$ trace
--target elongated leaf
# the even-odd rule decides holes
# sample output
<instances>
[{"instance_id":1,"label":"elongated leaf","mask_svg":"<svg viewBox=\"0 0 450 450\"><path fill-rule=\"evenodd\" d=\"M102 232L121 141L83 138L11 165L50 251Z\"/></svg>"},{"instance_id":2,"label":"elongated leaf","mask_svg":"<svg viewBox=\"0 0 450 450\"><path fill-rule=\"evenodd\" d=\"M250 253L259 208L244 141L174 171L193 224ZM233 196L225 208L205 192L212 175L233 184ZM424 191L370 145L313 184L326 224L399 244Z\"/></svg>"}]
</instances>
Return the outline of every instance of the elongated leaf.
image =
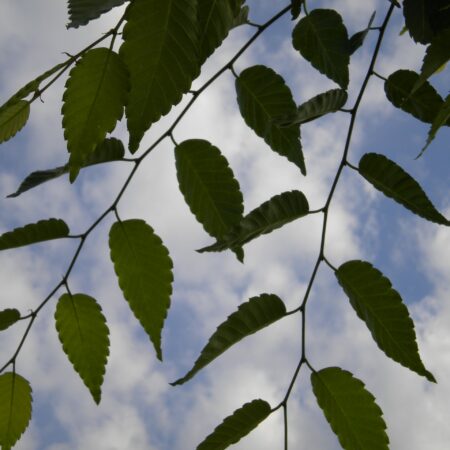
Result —
<instances>
[{"instance_id":1,"label":"elongated leaf","mask_svg":"<svg viewBox=\"0 0 450 450\"><path fill-rule=\"evenodd\" d=\"M0 110L0 143L7 141L16 135L25 125L28 120L30 112L30 106L28 102L24 100L20 100L12 103Z\"/></svg>"},{"instance_id":2,"label":"elongated leaf","mask_svg":"<svg viewBox=\"0 0 450 450\"><path fill-rule=\"evenodd\" d=\"M63 98L63 123L64 133L70 154L69 164L71 181L74 181L80 169L85 163L86 159L105 138L107 133L113 130L117 122L122 117L128 89L128 77L126 68L117 54L106 48L98 48L88 51L70 73Z\"/></svg>"},{"instance_id":3,"label":"elongated leaf","mask_svg":"<svg viewBox=\"0 0 450 450\"><path fill-rule=\"evenodd\" d=\"M142 220L134 219L116 223L110 228L109 241L111 256L121 289L134 314L141 324L153 343L158 358L162 360L161 343L161 333L170 303L173 277L172 272L173 265L168 252L161 240L154 232L152 228Z\"/></svg>"},{"instance_id":4,"label":"elongated leaf","mask_svg":"<svg viewBox=\"0 0 450 450\"><path fill-rule=\"evenodd\" d=\"M226 235L224 239L214 244L199 250L199 252L212 251L222 251L226 249L232 249L239 247L261 235L266 234L291 222L308 214L309 212L309 206L306 198L302 192L293 190L295 191L288 191L273 197L259 206L244 217L239 225Z\"/></svg>"},{"instance_id":5,"label":"elongated leaf","mask_svg":"<svg viewBox=\"0 0 450 450\"><path fill-rule=\"evenodd\" d=\"M424 366L420 358L415 334L414 325L409 313L398 292L393 289L390 281L379 271L367 262L354 260L345 263L337 269L336 274L339 283L343 288L359 318L365 322L379 348L390 358L435 383L435 378Z\"/></svg>"},{"instance_id":6,"label":"elongated leaf","mask_svg":"<svg viewBox=\"0 0 450 450\"><path fill-rule=\"evenodd\" d=\"M64 351L87 387L96 403L100 403L101 391L107 358L109 354L109 330L100 306L93 297L82 294L63 294L58 301L55 313L55 323L59 338Z\"/></svg>"},{"instance_id":7,"label":"elongated leaf","mask_svg":"<svg viewBox=\"0 0 450 450\"><path fill-rule=\"evenodd\" d=\"M312 387L318 403L331 427L337 436L343 449L348 450L388 450L389 439L385 431L386 425L382 417L382 411L376 403L373 395L365 389L364 383L349 372L337 367L330 367L311 374Z\"/></svg>"},{"instance_id":8,"label":"elongated leaf","mask_svg":"<svg viewBox=\"0 0 450 450\"><path fill-rule=\"evenodd\" d=\"M376 13L377 12L373 12L369 20L367 27L363 30L354 34L349 40L349 53L352 54L362 46L369 32L375 17Z\"/></svg>"},{"instance_id":9,"label":"elongated leaf","mask_svg":"<svg viewBox=\"0 0 450 450\"><path fill-rule=\"evenodd\" d=\"M242 6L238 13L237 14L233 19L232 28L236 28L242 25L244 25L248 23L249 10L249 6Z\"/></svg>"},{"instance_id":10,"label":"elongated leaf","mask_svg":"<svg viewBox=\"0 0 450 450\"><path fill-rule=\"evenodd\" d=\"M69 234L69 228L63 220L51 218L52 219L42 220L32 224L17 228L12 231L4 233L0 237L0 250L4 250L29 245L44 241L67 237Z\"/></svg>"},{"instance_id":11,"label":"elongated leaf","mask_svg":"<svg viewBox=\"0 0 450 450\"><path fill-rule=\"evenodd\" d=\"M394 162L383 155L372 153L364 154L359 163L359 173L365 178L376 188L416 214L428 220L444 225L450 225L449 221L439 213L430 201L421 187L410 175Z\"/></svg>"},{"instance_id":12,"label":"elongated leaf","mask_svg":"<svg viewBox=\"0 0 450 450\"><path fill-rule=\"evenodd\" d=\"M248 434L270 415L271 411L270 405L265 400L257 399L245 404L231 415L225 418L221 424L217 426L213 432L208 436L197 446L197 450L223 450L235 443Z\"/></svg>"},{"instance_id":13,"label":"elongated leaf","mask_svg":"<svg viewBox=\"0 0 450 450\"><path fill-rule=\"evenodd\" d=\"M8 372L0 375L0 445L3 450L8 450L12 448L26 429L31 418L32 408L32 391L29 382L17 373Z\"/></svg>"},{"instance_id":14,"label":"elongated leaf","mask_svg":"<svg viewBox=\"0 0 450 450\"><path fill-rule=\"evenodd\" d=\"M300 130L298 126L293 126L286 128L282 128L276 123L276 119L280 117L294 115L296 111L296 106L290 90L286 85L282 77L270 68L260 65L244 69L236 81L237 98L241 114L248 126L270 146L273 150L298 166L305 176L306 170L300 140Z\"/></svg>"},{"instance_id":15,"label":"elongated leaf","mask_svg":"<svg viewBox=\"0 0 450 450\"><path fill-rule=\"evenodd\" d=\"M286 312L285 305L279 297L273 294L261 294L260 296L254 297L239 306L237 311L228 316L227 320L220 325L211 337L194 364L193 368L183 377L170 384L175 385L182 384L189 380L199 371L237 342L250 335L264 328L285 316Z\"/></svg>"},{"instance_id":16,"label":"elongated leaf","mask_svg":"<svg viewBox=\"0 0 450 450\"><path fill-rule=\"evenodd\" d=\"M188 91L194 78L199 74L197 0L134 0L128 8L126 15L127 22L123 35L124 42L121 47L120 53L127 65L130 73L131 89L126 110L130 139L129 146L130 152L135 152L146 130L163 115L167 114L173 106L181 100L182 94Z\"/></svg>"},{"instance_id":17,"label":"elongated leaf","mask_svg":"<svg viewBox=\"0 0 450 450\"><path fill-rule=\"evenodd\" d=\"M349 72L348 68L350 59L349 54L349 43L347 31L343 23L341 16L336 11L327 9L315 9L299 21L293 31L293 45L301 54L306 59L318 70L323 74L334 81L343 89L347 88L349 81Z\"/></svg>"},{"instance_id":18,"label":"elongated leaf","mask_svg":"<svg viewBox=\"0 0 450 450\"><path fill-rule=\"evenodd\" d=\"M6 330L8 328L18 321L20 318L20 312L16 309L6 309L1 311L0 312L0 331Z\"/></svg>"},{"instance_id":19,"label":"elongated leaf","mask_svg":"<svg viewBox=\"0 0 450 450\"><path fill-rule=\"evenodd\" d=\"M292 1L291 12L291 16L292 20L296 20L299 16L301 12L301 8L304 1L305 0L294 0Z\"/></svg>"},{"instance_id":20,"label":"elongated leaf","mask_svg":"<svg viewBox=\"0 0 450 450\"><path fill-rule=\"evenodd\" d=\"M124 4L128 0L68 0L68 9L70 21L67 28L77 28L82 25L86 25L90 21L99 17L99 16L117 6Z\"/></svg>"}]
</instances>

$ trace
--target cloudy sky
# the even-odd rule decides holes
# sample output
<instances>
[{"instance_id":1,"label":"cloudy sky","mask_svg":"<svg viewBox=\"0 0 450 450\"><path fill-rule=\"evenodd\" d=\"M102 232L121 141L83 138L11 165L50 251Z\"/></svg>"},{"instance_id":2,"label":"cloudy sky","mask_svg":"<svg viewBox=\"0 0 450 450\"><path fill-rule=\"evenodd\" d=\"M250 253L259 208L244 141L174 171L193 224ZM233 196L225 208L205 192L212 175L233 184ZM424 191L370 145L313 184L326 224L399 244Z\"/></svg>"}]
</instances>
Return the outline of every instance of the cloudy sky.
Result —
<instances>
[{"instance_id":1,"label":"cloudy sky","mask_svg":"<svg viewBox=\"0 0 450 450\"><path fill-rule=\"evenodd\" d=\"M194 251L211 241L190 213L177 187L172 143L164 142L142 165L119 205L121 218L143 218L152 226L172 253L175 280L172 304L163 334L164 363L157 362L153 348L124 301L109 258L108 233L114 217L109 217L91 234L70 278L71 291L92 295L101 303L111 331L111 353L107 367L101 404L98 408L62 351L54 326L55 297L40 314L17 361L17 371L31 382L34 399L32 424L15 448L22 450L123 449L192 450L226 416L251 399L262 398L274 406L282 400L300 355L300 315L291 316L236 345L187 384L173 388L168 383L185 374L214 330L240 303L263 292L278 294L291 310L301 301L318 252L321 222L319 215L310 216L247 245L245 266L229 254L199 254ZM370 187L354 172L345 170L331 208L326 253L335 267L350 259L365 259L384 271L406 302L414 319L422 358L439 383L434 385L388 359L380 352L327 268L322 266L308 304L307 352L313 367L341 366L363 380L383 410L393 450L447 449L450 441L448 400L450 396L450 258L450 233L446 228L420 220ZM226 154L244 193L246 213L277 193L297 188L305 193L313 210L322 207L341 156L349 118L345 113L334 114L302 127L302 140L309 174L305 179L293 164L271 152L243 121L236 106L233 77L227 72L201 97L175 131L177 142L191 138L207 139ZM5 199L32 170L54 168L68 159L60 123L64 79L33 104L30 120L23 132L0 147L0 232L45 218L64 218L74 234L83 232L114 199L132 166L126 162L84 170L73 186L63 177L13 199ZM115 11L79 30L66 30L67 14L64 1L2 0L0 18L0 97L2 101L27 81L66 58L62 52L75 53L112 27L123 11ZM426 137L428 126L392 107L385 98L382 81L373 77L365 97L350 152L350 160L356 165L364 152L382 152L401 165L421 183L438 209L450 218L450 199L448 195L448 131L442 132L421 160L414 160ZM60 280L75 249L76 242L68 239L0 253L1 308L16 307L24 314L36 307ZM308 66L289 43L292 23L287 15L236 63L236 72L258 63L272 66L287 80L298 104L336 85ZM340 449L311 393L308 370L303 370L289 403L289 440L291 449ZM425 49L398 35L404 24L398 9L389 29L376 71L385 76L400 68L418 69ZM340 10L350 34L364 28L374 10L379 25L389 5L385 0L364 1L336 0L312 3L310 9L324 5ZM232 448L244 450L275 450L284 448L281 410ZM243 27L233 31L222 47L205 66L197 86L230 59L255 29ZM374 32L352 59L349 105L353 104L376 37ZM0 349L4 363L15 349L26 324L21 323L1 334ZM284 2L248 1L253 21L266 21ZM185 100L146 134L142 149L150 144L164 131L185 104ZM449 82L448 71L432 77L433 83L445 96ZM122 123L113 134L127 142Z\"/></svg>"}]
</instances>

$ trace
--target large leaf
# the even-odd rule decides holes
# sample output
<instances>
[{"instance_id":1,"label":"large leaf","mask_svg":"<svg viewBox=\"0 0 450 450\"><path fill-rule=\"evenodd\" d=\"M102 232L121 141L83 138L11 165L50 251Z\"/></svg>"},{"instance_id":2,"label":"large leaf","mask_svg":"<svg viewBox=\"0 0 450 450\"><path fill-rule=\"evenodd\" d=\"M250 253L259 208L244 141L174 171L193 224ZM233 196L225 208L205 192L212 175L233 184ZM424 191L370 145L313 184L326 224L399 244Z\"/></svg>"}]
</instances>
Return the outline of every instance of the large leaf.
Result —
<instances>
[{"instance_id":1,"label":"large leaf","mask_svg":"<svg viewBox=\"0 0 450 450\"><path fill-rule=\"evenodd\" d=\"M337 436L343 449L348 450L388 450L389 439L385 431L386 425L382 417L382 411L376 403L373 395L365 389L363 382L355 377L349 372L336 367L330 367L311 374L312 388L318 403L331 427Z\"/></svg>"},{"instance_id":2,"label":"large leaf","mask_svg":"<svg viewBox=\"0 0 450 450\"><path fill-rule=\"evenodd\" d=\"M6 330L8 328L18 321L20 318L20 312L16 309L6 309L1 311L0 312L0 331Z\"/></svg>"},{"instance_id":3,"label":"large leaf","mask_svg":"<svg viewBox=\"0 0 450 450\"><path fill-rule=\"evenodd\" d=\"M347 31L343 23L341 16L335 10L321 9L315 9L306 16L302 18L294 29L292 34L294 48L320 72L337 83L341 88L346 89L349 82L349 72L348 68L350 59L349 54L349 43Z\"/></svg>"},{"instance_id":4,"label":"large leaf","mask_svg":"<svg viewBox=\"0 0 450 450\"><path fill-rule=\"evenodd\" d=\"M210 235L218 239L222 238L231 228L239 223L243 214L243 197L236 179L227 161L218 148L203 140L188 140L177 146L175 150L177 174L180 189L192 212Z\"/></svg>"},{"instance_id":5,"label":"large leaf","mask_svg":"<svg viewBox=\"0 0 450 450\"><path fill-rule=\"evenodd\" d=\"M128 76L126 68L117 54L106 48L96 48L85 53L77 65L71 71L66 84L66 88L63 98L63 123L64 133L70 154L69 165L71 182L75 179L81 167L85 164L85 160L115 127L117 122L122 117L128 89Z\"/></svg>"},{"instance_id":6,"label":"large leaf","mask_svg":"<svg viewBox=\"0 0 450 450\"><path fill-rule=\"evenodd\" d=\"M30 103L24 100L18 100L20 101L10 103L10 104L0 109L0 143L7 141L16 135L25 125L28 120L30 112Z\"/></svg>"},{"instance_id":7,"label":"large leaf","mask_svg":"<svg viewBox=\"0 0 450 450\"><path fill-rule=\"evenodd\" d=\"M161 240L154 232L152 228L142 220L133 219L114 223L110 230L109 241L111 256L121 289L133 312L149 336L155 348L157 357L162 360L161 341L161 334L169 306L173 280L172 269L173 265L168 252Z\"/></svg>"},{"instance_id":8,"label":"large leaf","mask_svg":"<svg viewBox=\"0 0 450 450\"><path fill-rule=\"evenodd\" d=\"M90 21L99 17L99 16L117 6L124 4L126 0L68 0L68 9L70 21L67 28L76 28L82 25L86 25Z\"/></svg>"},{"instance_id":9,"label":"large leaf","mask_svg":"<svg viewBox=\"0 0 450 450\"><path fill-rule=\"evenodd\" d=\"M226 249L234 249L243 245L263 234L267 234L309 213L309 206L306 198L302 192L293 190L275 196L265 202L245 216L241 221L239 225L232 230L223 239L210 246L198 250L199 252L212 251L222 251Z\"/></svg>"},{"instance_id":10,"label":"large leaf","mask_svg":"<svg viewBox=\"0 0 450 450\"><path fill-rule=\"evenodd\" d=\"M101 307L94 298L83 294L63 294L58 301L55 313L55 325L64 351L87 387L96 403L100 403L101 391L107 358L109 354L109 331L106 320L101 311Z\"/></svg>"},{"instance_id":11,"label":"large leaf","mask_svg":"<svg viewBox=\"0 0 450 450\"><path fill-rule=\"evenodd\" d=\"M394 162L383 155L372 153L368 153L363 156L359 163L359 173L365 178L376 188L413 212L426 219L444 225L450 225L449 221L439 213L430 201L421 187L410 175Z\"/></svg>"},{"instance_id":12,"label":"large leaf","mask_svg":"<svg viewBox=\"0 0 450 450\"><path fill-rule=\"evenodd\" d=\"M32 224L17 228L12 231L4 233L0 237L0 250L4 250L28 245L44 241L67 237L69 234L69 228L63 220L51 218L52 219L42 220Z\"/></svg>"},{"instance_id":13,"label":"large leaf","mask_svg":"<svg viewBox=\"0 0 450 450\"><path fill-rule=\"evenodd\" d=\"M363 30L356 33L349 39L349 53L352 54L362 46L370 30L376 14L377 13L373 12L369 20L367 27Z\"/></svg>"},{"instance_id":14,"label":"large leaf","mask_svg":"<svg viewBox=\"0 0 450 450\"><path fill-rule=\"evenodd\" d=\"M241 304L236 312L232 313L217 329L213 334L199 356L191 370L183 377L170 384L175 385L182 384L189 380L199 371L237 342L250 335L264 328L285 316L286 309L284 304L280 298L273 294L261 294L260 296L251 298L248 302Z\"/></svg>"},{"instance_id":15,"label":"large leaf","mask_svg":"<svg viewBox=\"0 0 450 450\"><path fill-rule=\"evenodd\" d=\"M274 151L287 158L299 167L302 173L306 175L306 170L300 142L300 130L298 126L293 126L286 128L282 128L275 122L278 117L296 115L296 106L290 90L281 76L268 67L259 65L245 69L236 80L237 98L241 114L248 126L252 128L258 136L262 137L265 141Z\"/></svg>"},{"instance_id":16,"label":"large leaf","mask_svg":"<svg viewBox=\"0 0 450 450\"><path fill-rule=\"evenodd\" d=\"M31 418L32 408L32 391L29 382L17 373L8 372L0 375L0 445L3 450L10 450L18 440L27 427Z\"/></svg>"},{"instance_id":17,"label":"large leaf","mask_svg":"<svg viewBox=\"0 0 450 450\"><path fill-rule=\"evenodd\" d=\"M398 292L393 289L390 281L379 271L367 262L354 260L345 263L336 270L336 277L348 296L353 307L359 318L365 322L379 348L389 357L399 363L431 381L435 382L434 376L424 367L419 355L413 321L410 317L409 313Z\"/></svg>"},{"instance_id":18,"label":"large leaf","mask_svg":"<svg viewBox=\"0 0 450 450\"><path fill-rule=\"evenodd\" d=\"M217 426L213 432L208 436L198 445L197 450L223 450L235 443L248 434L270 415L271 411L270 405L265 400L257 399L245 404L231 415L225 418L221 424Z\"/></svg>"},{"instance_id":19,"label":"large leaf","mask_svg":"<svg viewBox=\"0 0 450 450\"><path fill-rule=\"evenodd\" d=\"M130 136L129 149L135 153L146 130L163 115L167 114L171 108L181 100L182 94L188 91L193 80L199 74L198 45L197 0L134 0L128 8L126 15L127 22L123 35L124 42L121 47L120 53L127 65L130 72L131 89L126 111Z\"/></svg>"}]
</instances>

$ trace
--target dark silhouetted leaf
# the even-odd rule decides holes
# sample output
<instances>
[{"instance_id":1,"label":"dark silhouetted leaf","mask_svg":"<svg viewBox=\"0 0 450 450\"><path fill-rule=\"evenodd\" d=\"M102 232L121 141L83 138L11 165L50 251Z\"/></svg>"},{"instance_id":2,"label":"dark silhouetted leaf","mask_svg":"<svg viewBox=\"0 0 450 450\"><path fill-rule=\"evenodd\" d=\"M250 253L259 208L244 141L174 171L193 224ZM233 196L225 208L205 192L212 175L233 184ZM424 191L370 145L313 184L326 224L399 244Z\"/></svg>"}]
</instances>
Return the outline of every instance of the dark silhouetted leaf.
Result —
<instances>
[{"instance_id":1,"label":"dark silhouetted leaf","mask_svg":"<svg viewBox=\"0 0 450 450\"><path fill-rule=\"evenodd\" d=\"M296 20L299 16L301 12L301 8L304 1L305 0L293 0L291 6L291 14L292 20Z\"/></svg>"},{"instance_id":2,"label":"dark silhouetted leaf","mask_svg":"<svg viewBox=\"0 0 450 450\"><path fill-rule=\"evenodd\" d=\"M6 330L8 328L18 321L20 318L20 312L16 309L6 309L1 311L0 312L0 331Z\"/></svg>"},{"instance_id":3,"label":"dark silhouetted leaf","mask_svg":"<svg viewBox=\"0 0 450 450\"><path fill-rule=\"evenodd\" d=\"M97 18L102 14L107 12L113 8L123 4L128 0L69 0L68 4L69 20L68 28L76 28L80 26L85 25L90 21Z\"/></svg>"},{"instance_id":4,"label":"dark silhouetted leaf","mask_svg":"<svg viewBox=\"0 0 450 450\"><path fill-rule=\"evenodd\" d=\"M389 439L385 431L386 425L382 417L382 411L376 403L373 395L365 389L363 382L355 377L349 372L336 367L330 367L311 374L312 388L318 403L331 427L337 436L343 449L348 450L388 450Z\"/></svg>"},{"instance_id":5,"label":"dark silhouetted leaf","mask_svg":"<svg viewBox=\"0 0 450 450\"><path fill-rule=\"evenodd\" d=\"M270 415L271 411L270 405L265 400L257 399L245 404L231 415L225 418L221 424L216 427L212 434L206 437L202 443L198 445L197 450L223 450L235 443L248 434Z\"/></svg>"},{"instance_id":6,"label":"dark silhouetted leaf","mask_svg":"<svg viewBox=\"0 0 450 450\"><path fill-rule=\"evenodd\" d=\"M294 29L293 34L293 45L301 54L306 59L318 70L323 74L337 83L341 88L346 89L349 82L349 44L347 31L343 23L341 16L334 10L322 9L315 9L306 16L302 18Z\"/></svg>"},{"instance_id":7,"label":"dark silhouetted leaf","mask_svg":"<svg viewBox=\"0 0 450 450\"><path fill-rule=\"evenodd\" d=\"M414 325L409 313L398 292L393 289L390 281L379 271L367 262L354 260L345 263L336 270L336 277L346 293L359 318L365 322L379 348L390 358L435 383L435 378L424 366L420 358L415 334Z\"/></svg>"},{"instance_id":8,"label":"dark silhouetted leaf","mask_svg":"<svg viewBox=\"0 0 450 450\"><path fill-rule=\"evenodd\" d=\"M227 320L220 325L211 337L199 356L191 370L183 377L171 384L176 385L182 384L189 380L200 370L236 343L245 337L257 332L285 316L286 312L285 306L281 299L275 295L271 294L261 294L260 296L251 298L249 301L240 305L237 311L228 316Z\"/></svg>"},{"instance_id":9,"label":"dark silhouetted leaf","mask_svg":"<svg viewBox=\"0 0 450 450\"><path fill-rule=\"evenodd\" d=\"M367 27L363 30L354 34L349 40L349 53L352 54L362 46L369 32L376 14L374 11L371 16Z\"/></svg>"},{"instance_id":10,"label":"dark silhouetted leaf","mask_svg":"<svg viewBox=\"0 0 450 450\"><path fill-rule=\"evenodd\" d=\"M142 220L134 219L116 223L110 228L109 241L111 256L121 289L134 314L145 330L153 343L158 358L162 360L161 343L161 334L169 306L173 280L172 269L173 265L168 252L161 240L154 232L152 228Z\"/></svg>"},{"instance_id":11,"label":"dark silhouetted leaf","mask_svg":"<svg viewBox=\"0 0 450 450\"><path fill-rule=\"evenodd\" d=\"M444 225L450 225L449 221L439 213L430 201L421 187L411 176L395 163L383 155L372 153L368 153L363 156L359 163L359 171L363 177L367 179L371 184L387 196L392 198L416 214L428 220Z\"/></svg>"},{"instance_id":12,"label":"dark silhouetted leaf","mask_svg":"<svg viewBox=\"0 0 450 450\"><path fill-rule=\"evenodd\" d=\"M236 80L237 99L242 116L249 127L253 129L258 136L262 137L272 150L285 157L298 166L303 174L306 174L306 170L300 142L300 130L298 126L283 128L276 124L275 120L280 117L294 115L296 111L296 106L290 90L286 85L282 77L270 68L263 66L254 66L244 70Z\"/></svg>"},{"instance_id":13,"label":"dark silhouetted leaf","mask_svg":"<svg viewBox=\"0 0 450 450\"><path fill-rule=\"evenodd\" d=\"M232 28L236 28L242 25L244 25L248 23L249 8L248 6L243 6L233 20L232 27Z\"/></svg>"},{"instance_id":14,"label":"dark silhouetted leaf","mask_svg":"<svg viewBox=\"0 0 450 450\"><path fill-rule=\"evenodd\" d=\"M0 109L0 143L7 141L14 136L24 127L28 120L30 112L30 107L29 102L20 99L19 101L10 103L10 104Z\"/></svg>"}]
</instances>

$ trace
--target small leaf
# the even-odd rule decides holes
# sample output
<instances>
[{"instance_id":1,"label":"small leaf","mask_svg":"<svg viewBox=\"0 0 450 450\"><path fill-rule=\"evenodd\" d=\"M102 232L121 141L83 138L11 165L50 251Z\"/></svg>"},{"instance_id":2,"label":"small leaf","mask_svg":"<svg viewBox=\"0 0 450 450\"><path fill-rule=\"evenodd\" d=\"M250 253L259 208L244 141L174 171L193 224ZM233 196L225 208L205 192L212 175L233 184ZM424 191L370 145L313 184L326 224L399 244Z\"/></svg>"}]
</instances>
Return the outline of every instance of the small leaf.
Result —
<instances>
[{"instance_id":1,"label":"small leaf","mask_svg":"<svg viewBox=\"0 0 450 450\"><path fill-rule=\"evenodd\" d=\"M45 241L67 237L69 234L69 228L63 220L51 218L52 219L42 220L32 224L17 228L12 231L4 233L0 237L0 250L10 249Z\"/></svg>"},{"instance_id":2,"label":"small leaf","mask_svg":"<svg viewBox=\"0 0 450 450\"><path fill-rule=\"evenodd\" d=\"M313 391L317 401L332 429L337 436L343 449L348 450L388 450L389 439L385 431L386 425L382 417L382 411L376 403L373 395L365 389L363 382L355 377L349 372L336 367L330 367L311 374L311 380Z\"/></svg>"},{"instance_id":3,"label":"small leaf","mask_svg":"<svg viewBox=\"0 0 450 450\"><path fill-rule=\"evenodd\" d=\"M292 20L296 20L299 16L301 12L301 8L304 1L305 0L292 0L291 5L291 14Z\"/></svg>"},{"instance_id":4,"label":"small leaf","mask_svg":"<svg viewBox=\"0 0 450 450\"><path fill-rule=\"evenodd\" d=\"M279 117L292 115L296 114L296 106L290 90L281 76L271 69L260 65L244 69L236 81L237 98L241 114L248 126L270 146L272 150L285 157L299 167L302 173L306 175L306 170L300 140L300 130L298 126L293 126L286 128L282 128L274 122Z\"/></svg>"},{"instance_id":5,"label":"small leaf","mask_svg":"<svg viewBox=\"0 0 450 450\"><path fill-rule=\"evenodd\" d=\"M5 330L11 326L19 320L20 320L20 312L16 309L7 309L0 311L0 331L1 331Z\"/></svg>"},{"instance_id":6,"label":"small leaf","mask_svg":"<svg viewBox=\"0 0 450 450\"><path fill-rule=\"evenodd\" d=\"M32 408L32 391L29 382L17 373L8 372L0 375L0 445L3 450L8 450L12 448L26 429L31 418Z\"/></svg>"},{"instance_id":7,"label":"small leaf","mask_svg":"<svg viewBox=\"0 0 450 450\"><path fill-rule=\"evenodd\" d=\"M425 377L430 381L435 382L435 378L424 366L420 358L415 334L414 325L409 313L398 292L393 289L390 281L379 271L367 262L354 260L345 263L337 269L336 274L339 283L343 288L359 318L365 322L379 348L390 358L420 375Z\"/></svg>"},{"instance_id":8,"label":"small leaf","mask_svg":"<svg viewBox=\"0 0 450 450\"><path fill-rule=\"evenodd\" d=\"M249 10L249 6L243 6L233 20L232 27L232 29L244 25L248 23Z\"/></svg>"},{"instance_id":9,"label":"small leaf","mask_svg":"<svg viewBox=\"0 0 450 450\"><path fill-rule=\"evenodd\" d=\"M375 17L376 13L375 11L374 11L371 16L368 24L366 28L363 30L354 34L349 40L349 53L352 54L362 46L369 32Z\"/></svg>"},{"instance_id":10,"label":"small leaf","mask_svg":"<svg viewBox=\"0 0 450 450\"><path fill-rule=\"evenodd\" d=\"M110 230L109 241L111 256L121 289L134 314L141 324L153 343L158 359L162 360L161 343L161 334L169 306L173 280L172 269L173 265L168 252L161 240L154 232L152 228L142 220L135 219L114 223Z\"/></svg>"},{"instance_id":11,"label":"small leaf","mask_svg":"<svg viewBox=\"0 0 450 450\"><path fill-rule=\"evenodd\" d=\"M237 311L231 314L217 329L211 337L199 356L191 370L183 377L170 384L179 385L184 383L190 379L199 371L237 342L250 335L264 328L285 316L286 312L285 306L281 299L277 296L272 294L261 294L260 296L252 298L239 306Z\"/></svg>"},{"instance_id":12,"label":"small leaf","mask_svg":"<svg viewBox=\"0 0 450 450\"><path fill-rule=\"evenodd\" d=\"M68 5L68 9L70 21L67 28L77 28L82 25L86 25L90 21L97 18L102 14L107 12L113 8L124 4L126 0L69 0Z\"/></svg>"},{"instance_id":13,"label":"small leaf","mask_svg":"<svg viewBox=\"0 0 450 450\"><path fill-rule=\"evenodd\" d=\"M105 318L102 313L101 308L94 298L83 294L63 294L58 301L55 313L55 323L59 338L64 351L89 390L95 402L99 405L101 397L101 391L107 358L109 354L109 330Z\"/></svg>"},{"instance_id":14,"label":"small leaf","mask_svg":"<svg viewBox=\"0 0 450 450\"><path fill-rule=\"evenodd\" d=\"M30 112L30 103L24 100L20 100L0 109L0 143L6 142L13 137L24 127L28 120Z\"/></svg>"},{"instance_id":15,"label":"small leaf","mask_svg":"<svg viewBox=\"0 0 450 450\"><path fill-rule=\"evenodd\" d=\"M359 171L363 177L367 179L373 186L402 205L416 214L428 220L444 225L450 225L449 221L439 213L430 201L421 187L411 176L395 163L383 155L372 153L364 154L359 163Z\"/></svg>"},{"instance_id":16,"label":"small leaf","mask_svg":"<svg viewBox=\"0 0 450 450\"><path fill-rule=\"evenodd\" d=\"M220 150L204 140L187 140L178 145L175 150L177 174L180 189L192 212L210 235L218 239L222 238L231 228L239 223L243 214L243 198L237 181L225 157L221 154Z\"/></svg>"},{"instance_id":17,"label":"small leaf","mask_svg":"<svg viewBox=\"0 0 450 450\"><path fill-rule=\"evenodd\" d=\"M301 19L293 31L293 45L301 54L308 61L320 72L337 83L342 89L346 89L349 83L349 44L347 31L343 23L341 16L336 11L327 9L315 9L306 16Z\"/></svg>"},{"instance_id":18,"label":"small leaf","mask_svg":"<svg viewBox=\"0 0 450 450\"><path fill-rule=\"evenodd\" d=\"M196 450L223 450L235 443L248 434L270 415L271 411L270 405L265 400L257 399L245 404L240 408L235 410L233 414L225 418L221 424L217 426L213 432L208 436L198 445Z\"/></svg>"}]
</instances>

